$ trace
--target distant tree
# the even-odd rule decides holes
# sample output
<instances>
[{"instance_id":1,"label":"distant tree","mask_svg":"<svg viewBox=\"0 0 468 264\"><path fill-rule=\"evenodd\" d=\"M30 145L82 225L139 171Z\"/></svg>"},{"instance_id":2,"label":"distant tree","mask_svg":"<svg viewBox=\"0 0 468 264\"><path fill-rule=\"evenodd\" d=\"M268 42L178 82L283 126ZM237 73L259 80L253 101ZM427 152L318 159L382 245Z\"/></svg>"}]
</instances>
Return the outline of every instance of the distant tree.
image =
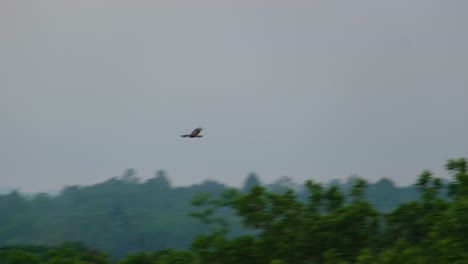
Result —
<instances>
[{"instance_id":1,"label":"distant tree","mask_svg":"<svg viewBox=\"0 0 468 264\"><path fill-rule=\"evenodd\" d=\"M261 186L261 184L260 180L256 174L252 172L252 173L249 174L244 182L242 189L243 192L247 192L251 190L253 187L257 186Z\"/></svg>"},{"instance_id":2,"label":"distant tree","mask_svg":"<svg viewBox=\"0 0 468 264\"><path fill-rule=\"evenodd\" d=\"M139 181L138 177L135 175L137 175L137 171L135 169L131 168L128 168L121 177L122 180L128 183L138 183Z\"/></svg>"},{"instance_id":3,"label":"distant tree","mask_svg":"<svg viewBox=\"0 0 468 264\"><path fill-rule=\"evenodd\" d=\"M166 191L170 189L171 187L170 181L169 180L165 171L161 170L160 170L156 172L155 177L151 178L152 179L147 180L146 184L157 190L164 190Z\"/></svg>"},{"instance_id":4,"label":"distant tree","mask_svg":"<svg viewBox=\"0 0 468 264\"><path fill-rule=\"evenodd\" d=\"M427 170L422 172L415 186L417 187L420 193L420 199L417 201L401 204L398 208L388 214L387 215L387 229L388 237L391 237L395 241L402 239L412 244L419 245L428 239L434 224L434 219L440 219L443 215L448 205L441 195L441 191L442 187L440 179L434 177L430 171Z\"/></svg>"},{"instance_id":5,"label":"distant tree","mask_svg":"<svg viewBox=\"0 0 468 264\"><path fill-rule=\"evenodd\" d=\"M454 181L449 185L450 195L456 198L468 198L468 162L464 157L459 159L452 159L448 161L446 165L446 169L453 175Z\"/></svg>"},{"instance_id":6,"label":"distant tree","mask_svg":"<svg viewBox=\"0 0 468 264\"><path fill-rule=\"evenodd\" d=\"M294 189L298 189L298 187L291 178L286 176L281 176L280 179L267 186L267 189L272 192L280 193L285 192L291 189L296 190Z\"/></svg>"}]
</instances>

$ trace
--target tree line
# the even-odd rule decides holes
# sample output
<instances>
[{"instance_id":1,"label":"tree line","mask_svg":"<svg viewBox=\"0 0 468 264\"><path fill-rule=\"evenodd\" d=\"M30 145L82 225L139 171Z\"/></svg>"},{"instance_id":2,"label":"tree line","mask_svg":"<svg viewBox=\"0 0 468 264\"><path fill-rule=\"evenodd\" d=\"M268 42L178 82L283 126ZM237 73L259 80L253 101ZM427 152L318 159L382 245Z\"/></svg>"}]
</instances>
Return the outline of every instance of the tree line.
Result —
<instances>
[{"instance_id":1,"label":"tree line","mask_svg":"<svg viewBox=\"0 0 468 264\"><path fill-rule=\"evenodd\" d=\"M230 188L212 181L189 187L172 188L162 172L144 183L139 183L132 170L124 175L91 187L67 187L58 197L35 197L27 199L16 193L0 196L0 214L0 264L22 263L124 263L128 264L189 263L223 264L238 263L294 264L309 263L378 263L468 263L468 238L468 179L466 158L448 160L446 167L453 179L445 182L428 171L422 173L413 187L401 190L385 180L370 185L363 179L355 178L344 184L322 184L310 180L298 188L286 179L269 186L261 185L254 175L250 175L242 189ZM371 201L376 194L388 203ZM391 208L387 200L394 200L400 202ZM49 226L49 233L40 229L41 225ZM82 243L60 243L76 239ZM174 245L170 245L171 238L179 237L174 240ZM39 239L51 239L45 242Z\"/></svg>"}]
</instances>

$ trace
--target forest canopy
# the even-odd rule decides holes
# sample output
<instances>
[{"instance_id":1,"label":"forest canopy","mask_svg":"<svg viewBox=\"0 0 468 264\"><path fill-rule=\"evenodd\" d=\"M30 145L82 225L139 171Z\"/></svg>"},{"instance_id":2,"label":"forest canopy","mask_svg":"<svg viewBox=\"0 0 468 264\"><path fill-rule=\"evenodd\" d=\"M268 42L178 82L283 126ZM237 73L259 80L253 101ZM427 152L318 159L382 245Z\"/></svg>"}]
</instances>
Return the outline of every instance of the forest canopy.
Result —
<instances>
[{"instance_id":1,"label":"forest canopy","mask_svg":"<svg viewBox=\"0 0 468 264\"><path fill-rule=\"evenodd\" d=\"M69 186L56 196L41 194L30 197L14 192L0 196L0 264L26 263L152 263L265 263L269 264L332 263L467 263L468 233L468 186L467 159L461 158L447 161L446 168L452 178L448 181L436 177L430 170L423 171L412 187L399 188L387 179L371 184L361 178L353 178L344 183L323 184L310 180L299 186L286 177L270 185L263 185L255 174L249 174L242 189L231 188L214 181L208 181L188 187L172 187L167 176L161 171L145 182L140 182L133 170L128 170L124 175L93 186Z\"/></svg>"}]
</instances>

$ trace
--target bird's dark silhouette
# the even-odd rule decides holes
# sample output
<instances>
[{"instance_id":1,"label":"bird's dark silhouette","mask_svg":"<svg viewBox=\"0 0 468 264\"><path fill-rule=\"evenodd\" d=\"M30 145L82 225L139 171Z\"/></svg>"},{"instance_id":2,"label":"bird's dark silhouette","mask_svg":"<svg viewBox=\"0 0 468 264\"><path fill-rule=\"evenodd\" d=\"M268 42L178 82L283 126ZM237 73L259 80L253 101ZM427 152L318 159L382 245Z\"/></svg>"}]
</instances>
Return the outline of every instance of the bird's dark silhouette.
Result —
<instances>
[{"instance_id":1,"label":"bird's dark silhouette","mask_svg":"<svg viewBox=\"0 0 468 264\"><path fill-rule=\"evenodd\" d=\"M202 128L198 128L194 129L190 134L181 135L181 137L198 138L200 138L204 136L199 134L202 130Z\"/></svg>"}]
</instances>

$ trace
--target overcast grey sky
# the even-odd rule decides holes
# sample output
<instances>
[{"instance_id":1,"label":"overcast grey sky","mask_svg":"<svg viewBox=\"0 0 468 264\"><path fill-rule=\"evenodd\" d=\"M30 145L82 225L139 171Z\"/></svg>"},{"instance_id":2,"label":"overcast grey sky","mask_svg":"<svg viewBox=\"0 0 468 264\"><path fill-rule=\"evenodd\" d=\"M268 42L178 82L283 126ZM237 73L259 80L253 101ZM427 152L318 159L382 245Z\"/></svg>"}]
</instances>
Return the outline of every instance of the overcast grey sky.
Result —
<instances>
[{"instance_id":1,"label":"overcast grey sky","mask_svg":"<svg viewBox=\"0 0 468 264\"><path fill-rule=\"evenodd\" d=\"M322 181L356 174L372 181L388 176L400 184L412 184L420 172L427 167L444 176L443 165L448 158L468 157L468 1L446 0L340 1L320 0L262 1L186 0L134 1L100 0L67 1L5 0L0 2L0 186L32 191L59 189L64 185L96 183L121 174L127 168L135 168L142 179L151 178L156 170L165 169L174 185L187 185L209 178L228 184L240 185L249 171L256 171L263 181L270 182L282 176L289 176L299 182L309 178ZM203 139L190 140L177 137L199 126L205 128Z\"/></svg>"}]
</instances>

